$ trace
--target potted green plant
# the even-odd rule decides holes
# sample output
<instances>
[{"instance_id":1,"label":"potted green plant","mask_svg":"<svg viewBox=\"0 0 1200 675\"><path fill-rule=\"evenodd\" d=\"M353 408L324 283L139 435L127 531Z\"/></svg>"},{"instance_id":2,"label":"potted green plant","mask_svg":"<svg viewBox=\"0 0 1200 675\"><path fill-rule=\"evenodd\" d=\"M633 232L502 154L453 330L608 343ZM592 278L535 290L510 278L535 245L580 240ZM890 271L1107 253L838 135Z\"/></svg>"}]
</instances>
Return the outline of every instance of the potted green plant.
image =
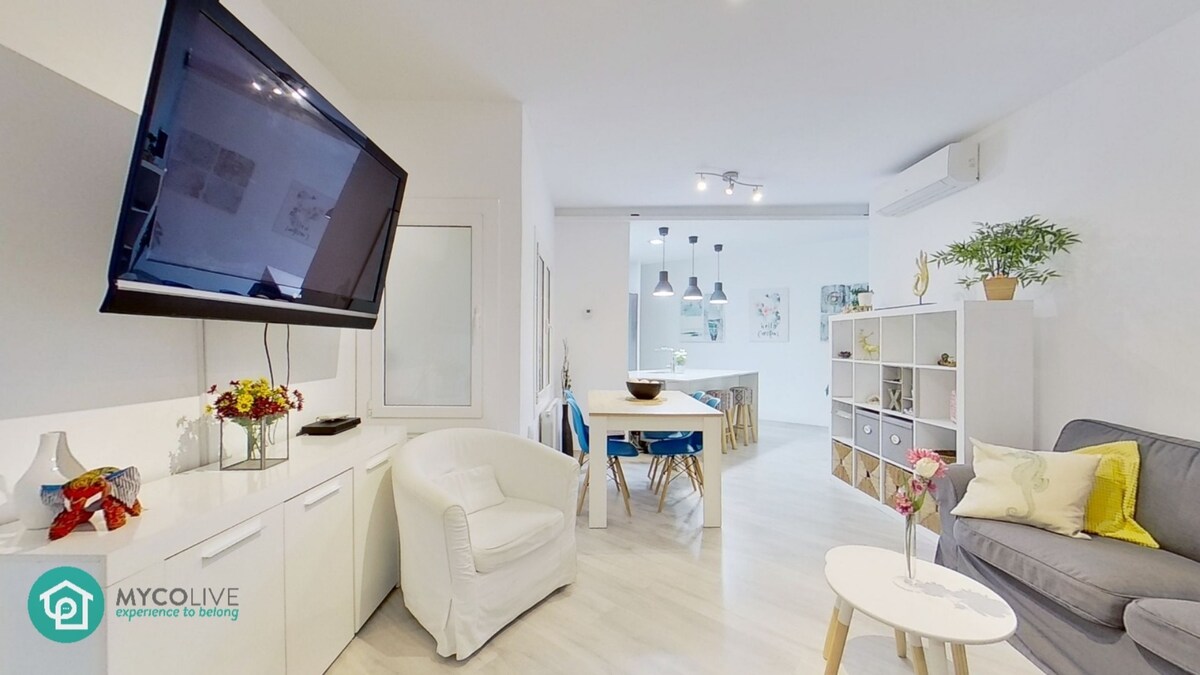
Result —
<instances>
[{"instance_id":1,"label":"potted green plant","mask_svg":"<svg viewBox=\"0 0 1200 675\"><path fill-rule=\"evenodd\" d=\"M1041 284L1061 275L1045 265L1055 254L1066 251L1080 240L1077 234L1035 215L1031 215L1014 222L992 224L976 222L977 228L971 237L965 241L953 243L932 256L938 265L958 264L972 271L957 282L967 289L982 281L987 300L1012 300L1018 282L1023 287L1036 283Z\"/></svg>"}]
</instances>

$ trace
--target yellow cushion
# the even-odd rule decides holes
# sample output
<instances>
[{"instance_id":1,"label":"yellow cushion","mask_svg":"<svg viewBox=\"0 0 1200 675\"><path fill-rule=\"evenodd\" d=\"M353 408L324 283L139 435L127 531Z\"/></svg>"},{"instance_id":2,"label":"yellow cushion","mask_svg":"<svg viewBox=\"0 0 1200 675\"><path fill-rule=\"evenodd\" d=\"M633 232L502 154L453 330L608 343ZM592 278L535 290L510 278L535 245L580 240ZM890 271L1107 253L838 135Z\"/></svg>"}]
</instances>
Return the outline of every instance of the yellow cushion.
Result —
<instances>
[{"instance_id":1,"label":"yellow cushion","mask_svg":"<svg viewBox=\"0 0 1200 675\"><path fill-rule=\"evenodd\" d=\"M1139 448L1136 441L1122 441L1083 448L1074 452L1078 454L1102 456L1096 472L1096 480L1086 508L1084 531L1157 549L1159 545L1150 534L1134 520L1140 462Z\"/></svg>"}]
</instances>

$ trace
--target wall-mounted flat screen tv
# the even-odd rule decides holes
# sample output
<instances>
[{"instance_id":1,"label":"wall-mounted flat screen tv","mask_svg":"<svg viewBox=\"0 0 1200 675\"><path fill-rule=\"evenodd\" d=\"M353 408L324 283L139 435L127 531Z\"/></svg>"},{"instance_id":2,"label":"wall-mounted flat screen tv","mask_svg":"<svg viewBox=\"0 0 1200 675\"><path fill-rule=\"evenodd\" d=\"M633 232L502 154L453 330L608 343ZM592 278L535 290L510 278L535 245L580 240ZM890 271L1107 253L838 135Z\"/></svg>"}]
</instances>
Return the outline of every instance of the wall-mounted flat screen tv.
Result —
<instances>
[{"instance_id":1,"label":"wall-mounted flat screen tv","mask_svg":"<svg viewBox=\"0 0 1200 675\"><path fill-rule=\"evenodd\" d=\"M119 313L370 328L375 322L408 174L216 0L170 0L167 4L111 256L108 291L100 311Z\"/></svg>"}]
</instances>

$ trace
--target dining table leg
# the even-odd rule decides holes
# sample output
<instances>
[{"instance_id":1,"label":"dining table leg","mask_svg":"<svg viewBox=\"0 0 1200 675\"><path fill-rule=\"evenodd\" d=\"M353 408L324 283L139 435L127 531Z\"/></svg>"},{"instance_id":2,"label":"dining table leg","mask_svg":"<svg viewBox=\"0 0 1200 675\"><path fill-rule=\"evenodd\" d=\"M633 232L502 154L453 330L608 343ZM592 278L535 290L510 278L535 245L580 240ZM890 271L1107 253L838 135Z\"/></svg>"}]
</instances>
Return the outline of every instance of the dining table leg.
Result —
<instances>
[{"instance_id":1,"label":"dining table leg","mask_svg":"<svg viewBox=\"0 0 1200 675\"><path fill-rule=\"evenodd\" d=\"M721 414L704 415L702 425L703 438L708 451L703 452L703 473L705 481L705 488L702 499L703 503L703 526L715 528L722 526L722 483L721 474L722 454L719 450L721 434Z\"/></svg>"},{"instance_id":2,"label":"dining table leg","mask_svg":"<svg viewBox=\"0 0 1200 675\"><path fill-rule=\"evenodd\" d=\"M607 420L604 415L593 415L591 421L589 451L590 456L588 476L589 486L589 528L605 528L607 524L607 491L606 487L608 460L607 449L607 439L608 435Z\"/></svg>"}]
</instances>

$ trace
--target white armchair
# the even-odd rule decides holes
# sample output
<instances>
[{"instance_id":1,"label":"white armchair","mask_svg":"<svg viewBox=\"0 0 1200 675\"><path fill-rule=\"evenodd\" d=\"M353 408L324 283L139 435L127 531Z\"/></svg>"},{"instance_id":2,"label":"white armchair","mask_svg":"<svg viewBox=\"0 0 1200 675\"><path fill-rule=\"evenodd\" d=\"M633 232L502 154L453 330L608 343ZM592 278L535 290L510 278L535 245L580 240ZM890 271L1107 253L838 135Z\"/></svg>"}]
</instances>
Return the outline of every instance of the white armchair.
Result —
<instances>
[{"instance_id":1,"label":"white armchair","mask_svg":"<svg viewBox=\"0 0 1200 675\"><path fill-rule=\"evenodd\" d=\"M579 464L573 459L546 446L512 434L484 429L450 429L426 433L397 448L393 460L393 485L401 540L401 586L406 607L437 642L437 654L465 659L518 616L558 588L573 582L576 574L575 501L578 489Z\"/></svg>"}]
</instances>

